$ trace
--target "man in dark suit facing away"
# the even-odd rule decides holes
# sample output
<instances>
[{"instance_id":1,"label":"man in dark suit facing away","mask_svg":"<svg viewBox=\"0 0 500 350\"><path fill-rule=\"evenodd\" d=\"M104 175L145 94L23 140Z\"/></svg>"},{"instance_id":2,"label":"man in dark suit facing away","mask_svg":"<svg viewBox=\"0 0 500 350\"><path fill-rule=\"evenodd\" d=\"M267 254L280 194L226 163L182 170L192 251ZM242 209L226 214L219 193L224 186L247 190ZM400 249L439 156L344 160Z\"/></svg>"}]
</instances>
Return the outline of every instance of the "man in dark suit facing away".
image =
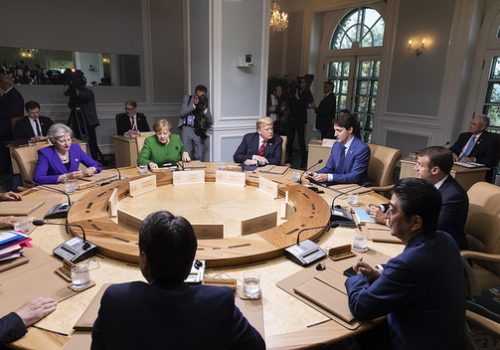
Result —
<instances>
[{"instance_id":1,"label":"man in dark suit facing away","mask_svg":"<svg viewBox=\"0 0 500 350\"><path fill-rule=\"evenodd\" d=\"M234 154L233 157L234 162L239 163L249 166L263 166L268 164L279 165L282 157L282 139L280 135L274 134L273 121L270 117L264 117L258 119L256 123L257 131L255 132L244 135L243 140Z\"/></svg>"},{"instance_id":2,"label":"man in dark suit facing away","mask_svg":"<svg viewBox=\"0 0 500 350\"><path fill-rule=\"evenodd\" d=\"M29 139L34 138L38 139L43 138L47 136L47 132L50 126L54 124L51 118L45 116L41 116L40 113L41 108L39 103L35 101L28 101L25 105L27 115L16 122L14 129L14 133L15 139Z\"/></svg>"},{"instance_id":3,"label":"man in dark suit facing away","mask_svg":"<svg viewBox=\"0 0 500 350\"><path fill-rule=\"evenodd\" d=\"M115 118L116 124L117 134L127 137L134 138L140 134L140 132L145 132L150 131L146 116L142 113L137 113L137 105L136 101L130 100L125 101L125 113L121 113L117 114Z\"/></svg>"},{"instance_id":4,"label":"man in dark suit facing away","mask_svg":"<svg viewBox=\"0 0 500 350\"><path fill-rule=\"evenodd\" d=\"M192 286L184 283L190 272L197 248L197 240L192 226L185 218L177 217L166 211L159 211L147 216L140 227L139 234L140 268L147 282L138 281L113 285L106 290L102 298L99 313L93 327L91 349L187 349L227 349L254 350L265 349L264 341L258 332L253 328L235 305L233 292L230 288L201 285Z\"/></svg>"},{"instance_id":5,"label":"man in dark suit facing away","mask_svg":"<svg viewBox=\"0 0 500 350\"><path fill-rule=\"evenodd\" d=\"M481 115L476 115L471 119L469 126L469 131L459 135L458 139L450 149L453 153L454 161L459 161L467 163L474 162L484 164L489 167L495 166L494 162L496 153L495 139L494 135L485 130L489 125L490 121L488 117Z\"/></svg>"}]
</instances>

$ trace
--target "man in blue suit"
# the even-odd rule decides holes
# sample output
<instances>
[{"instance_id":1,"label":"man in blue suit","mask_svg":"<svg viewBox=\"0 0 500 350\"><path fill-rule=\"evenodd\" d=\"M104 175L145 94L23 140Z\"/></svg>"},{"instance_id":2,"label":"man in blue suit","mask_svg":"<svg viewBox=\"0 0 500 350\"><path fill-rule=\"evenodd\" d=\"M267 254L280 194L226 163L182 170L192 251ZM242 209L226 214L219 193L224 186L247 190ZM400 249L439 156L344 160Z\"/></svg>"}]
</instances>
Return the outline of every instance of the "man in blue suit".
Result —
<instances>
[{"instance_id":1,"label":"man in blue suit","mask_svg":"<svg viewBox=\"0 0 500 350\"><path fill-rule=\"evenodd\" d=\"M465 349L466 344L464 331L465 313L465 284L464 273L458 248L451 236L441 231L436 231L441 205L441 196L437 189L427 180L414 178L405 178L395 187L390 203L388 215L392 235L398 237L406 246L402 253L389 261L381 270L373 268L361 260L353 267L358 274L347 279L345 283L349 299L349 307L353 315L360 320L368 320L387 315L387 321L393 349L417 350L426 349L454 350Z\"/></svg>"},{"instance_id":2,"label":"man in blue suit","mask_svg":"<svg viewBox=\"0 0 500 350\"><path fill-rule=\"evenodd\" d=\"M192 226L186 219L174 216L165 210L148 215L142 224L139 233L140 269L147 282L139 281L113 285L106 290L102 298L99 313L93 327L91 349L197 349L265 349L264 341L258 332L253 328L235 305L234 294L229 288L199 285L191 286L183 282L190 272L197 248L196 237Z\"/></svg>"},{"instance_id":3,"label":"man in blue suit","mask_svg":"<svg viewBox=\"0 0 500 350\"><path fill-rule=\"evenodd\" d=\"M438 190L441 195L442 200L442 204L437 228L450 234L456 242L460 250L467 250L467 242L465 236L464 228L467 217L469 203L467 194L460 184L449 174L453 165L453 157L452 152L444 147L438 146L431 146L423 149L418 153L415 169L420 178L430 181ZM384 212L388 209L388 205L382 205L383 210L378 206L370 205L369 212L375 219L378 223L386 223L386 218Z\"/></svg>"},{"instance_id":4,"label":"man in blue suit","mask_svg":"<svg viewBox=\"0 0 500 350\"><path fill-rule=\"evenodd\" d=\"M257 131L254 133L245 134L241 143L233 156L234 162L250 166L254 165L263 166L268 164L279 165L282 157L282 137L274 134L273 124L273 120L268 117L258 118L256 125Z\"/></svg>"},{"instance_id":5,"label":"man in blue suit","mask_svg":"<svg viewBox=\"0 0 500 350\"><path fill-rule=\"evenodd\" d=\"M361 185L366 182L366 178L370 154L370 148L360 138L359 124L356 118L349 113L341 113L334 121L334 126L335 136L337 140L334 144L326 166L314 173L309 175L315 182L326 182L329 184L352 184L356 183Z\"/></svg>"}]
</instances>

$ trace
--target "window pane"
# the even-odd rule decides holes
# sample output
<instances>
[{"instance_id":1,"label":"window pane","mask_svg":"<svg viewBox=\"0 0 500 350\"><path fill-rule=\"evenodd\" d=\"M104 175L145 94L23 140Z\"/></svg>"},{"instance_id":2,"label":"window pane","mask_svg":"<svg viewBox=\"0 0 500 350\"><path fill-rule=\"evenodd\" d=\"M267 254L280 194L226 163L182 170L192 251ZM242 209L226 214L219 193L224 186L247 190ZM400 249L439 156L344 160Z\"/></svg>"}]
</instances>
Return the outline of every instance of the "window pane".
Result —
<instances>
[{"instance_id":1,"label":"window pane","mask_svg":"<svg viewBox=\"0 0 500 350\"><path fill-rule=\"evenodd\" d=\"M367 81L361 81L358 85L358 94L361 95L367 95L369 91L368 86L369 88L369 82Z\"/></svg>"},{"instance_id":2,"label":"window pane","mask_svg":"<svg viewBox=\"0 0 500 350\"><path fill-rule=\"evenodd\" d=\"M359 69L358 76L363 78L367 78L371 77L371 61L361 61L359 65Z\"/></svg>"},{"instance_id":3,"label":"window pane","mask_svg":"<svg viewBox=\"0 0 500 350\"><path fill-rule=\"evenodd\" d=\"M492 83L490 82L488 86L488 91L487 96L486 103L500 103L500 83Z\"/></svg>"},{"instance_id":4,"label":"window pane","mask_svg":"<svg viewBox=\"0 0 500 350\"><path fill-rule=\"evenodd\" d=\"M345 80L341 82L342 86L342 90L341 90L343 94L347 94L348 90L348 82L349 81Z\"/></svg>"},{"instance_id":5,"label":"window pane","mask_svg":"<svg viewBox=\"0 0 500 350\"><path fill-rule=\"evenodd\" d=\"M373 26L378 20L380 17L380 15L376 10L368 8L365 8L364 11L364 24L369 28Z\"/></svg>"},{"instance_id":6,"label":"window pane","mask_svg":"<svg viewBox=\"0 0 500 350\"><path fill-rule=\"evenodd\" d=\"M500 127L500 105L492 105L490 106L485 106L483 113L489 117L490 119L490 126L493 126Z\"/></svg>"},{"instance_id":7,"label":"window pane","mask_svg":"<svg viewBox=\"0 0 500 350\"><path fill-rule=\"evenodd\" d=\"M370 47L374 46L373 43L373 38L371 32L368 31L364 37L363 38L361 43L361 47Z\"/></svg>"},{"instance_id":8,"label":"window pane","mask_svg":"<svg viewBox=\"0 0 500 350\"><path fill-rule=\"evenodd\" d=\"M490 75L490 79L500 79L500 57L494 57L492 63L492 65Z\"/></svg>"}]
</instances>

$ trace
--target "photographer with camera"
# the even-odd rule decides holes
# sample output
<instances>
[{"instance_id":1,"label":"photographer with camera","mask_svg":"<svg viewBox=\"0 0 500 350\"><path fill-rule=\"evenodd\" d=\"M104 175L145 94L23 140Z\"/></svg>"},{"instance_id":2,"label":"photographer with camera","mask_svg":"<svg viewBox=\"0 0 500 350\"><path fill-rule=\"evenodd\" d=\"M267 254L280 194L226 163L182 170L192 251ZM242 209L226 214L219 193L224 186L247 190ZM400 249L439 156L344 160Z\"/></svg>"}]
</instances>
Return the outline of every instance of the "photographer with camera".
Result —
<instances>
[{"instance_id":1,"label":"photographer with camera","mask_svg":"<svg viewBox=\"0 0 500 350\"><path fill-rule=\"evenodd\" d=\"M181 135L182 141L187 151L192 155L192 159L197 160L202 160L204 140L207 137L206 132L209 126L213 123L213 119L208 107L207 88L202 85L196 86L194 95L184 96L180 114L180 119L178 125L181 131Z\"/></svg>"},{"instance_id":2,"label":"photographer with camera","mask_svg":"<svg viewBox=\"0 0 500 350\"><path fill-rule=\"evenodd\" d=\"M70 116L67 124L73 131L76 138L88 143L92 158L97 160L105 164L103 156L98 146L95 128L100 125L96 110L94 92L86 87L86 79L82 71L66 69L63 78L64 82L67 87L64 94L69 97L69 101L68 106L71 110Z\"/></svg>"}]
</instances>

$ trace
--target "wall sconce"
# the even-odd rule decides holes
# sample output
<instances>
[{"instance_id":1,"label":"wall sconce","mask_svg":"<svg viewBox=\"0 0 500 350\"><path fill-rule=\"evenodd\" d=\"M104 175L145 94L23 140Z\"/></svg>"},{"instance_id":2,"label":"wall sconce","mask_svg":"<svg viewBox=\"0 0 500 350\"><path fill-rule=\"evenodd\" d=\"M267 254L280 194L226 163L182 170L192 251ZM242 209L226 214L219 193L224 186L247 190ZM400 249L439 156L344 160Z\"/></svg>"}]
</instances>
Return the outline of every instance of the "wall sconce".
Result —
<instances>
[{"instance_id":1,"label":"wall sconce","mask_svg":"<svg viewBox=\"0 0 500 350\"><path fill-rule=\"evenodd\" d=\"M422 54L425 48L426 40L426 38L423 38L420 43L421 44L416 43L414 44L412 39L409 39L408 44L408 50L413 53L418 57L421 53Z\"/></svg>"}]
</instances>

